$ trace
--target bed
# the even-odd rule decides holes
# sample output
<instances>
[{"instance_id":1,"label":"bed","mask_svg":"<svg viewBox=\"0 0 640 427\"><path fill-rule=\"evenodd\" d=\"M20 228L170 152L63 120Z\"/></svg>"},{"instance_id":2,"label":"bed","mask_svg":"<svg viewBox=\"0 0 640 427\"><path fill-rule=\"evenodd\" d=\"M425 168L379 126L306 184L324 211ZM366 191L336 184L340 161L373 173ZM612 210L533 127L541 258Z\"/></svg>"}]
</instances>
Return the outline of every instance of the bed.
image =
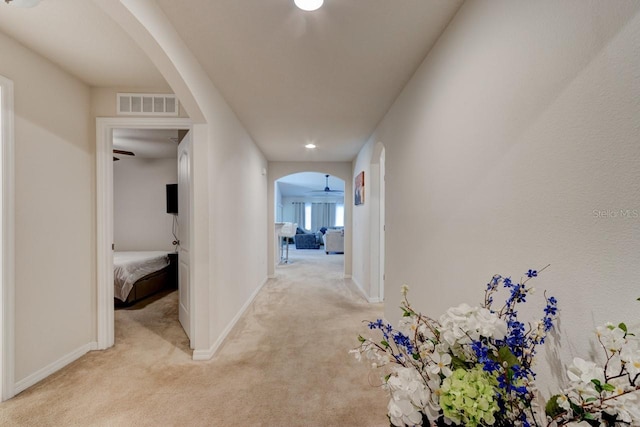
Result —
<instances>
[{"instance_id":1,"label":"bed","mask_svg":"<svg viewBox=\"0 0 640 427\"><path fill-rule=\"evenodd\" d=\"M127 251L114 253L114 298L116 305L130 305L146 297L165 289L177 288L177 254L160 251Z\"/></svg>"}]
</instances>

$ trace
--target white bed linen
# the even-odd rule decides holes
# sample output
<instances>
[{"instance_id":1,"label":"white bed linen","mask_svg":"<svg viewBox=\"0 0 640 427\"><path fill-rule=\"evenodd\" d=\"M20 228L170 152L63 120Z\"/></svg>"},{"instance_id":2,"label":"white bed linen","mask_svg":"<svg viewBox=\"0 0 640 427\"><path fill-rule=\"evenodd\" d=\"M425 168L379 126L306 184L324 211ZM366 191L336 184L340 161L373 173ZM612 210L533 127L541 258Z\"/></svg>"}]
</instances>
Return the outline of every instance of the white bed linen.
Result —
<instances>
[{"instance_id":1,"label":"white bed linen","mask_svg":"<svg viewBox=\"0 0 640 427\"><path fill-rule=\"evenodd\" d=\"M147 275L162 269L169 265L168 251L127 251L125 252L114 252L114 296L122 301L126 300L133 287L134 282Z\"/></svg>"}]
</instances>

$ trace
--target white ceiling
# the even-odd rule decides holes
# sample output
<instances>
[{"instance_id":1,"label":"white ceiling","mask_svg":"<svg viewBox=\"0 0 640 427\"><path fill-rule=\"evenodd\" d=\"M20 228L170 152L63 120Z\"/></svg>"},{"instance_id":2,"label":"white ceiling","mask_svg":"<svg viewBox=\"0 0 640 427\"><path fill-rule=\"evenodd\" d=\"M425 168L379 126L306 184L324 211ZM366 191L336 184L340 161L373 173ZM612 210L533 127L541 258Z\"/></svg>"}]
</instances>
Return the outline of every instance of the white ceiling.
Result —
<instances>
[{"instance_id":1,"label":"white ceiling","mask_svg":"<svg viewBox=\"0 0 640 427\"><path fill-rule=\"evenodd\" d=\"M283 197L318 198L333 198L342 199L344 195L345 182L339 178L330 175L327 179L325 174L314 172L305 172L288 175L279 179L277 183ZM324 192L327 181L330 190L335 190L342 191L342 193L330 192Z\"/></svg>"},{"instance_id":2,"label":"white ceiling","mask_svg":"<svg viewBox=\"0 0 640 427\"><path fill-rule=\"evenodd\" d=\"M173 130L159 129L155 130L147 129L113 129L113 148L115 149L133 152L136 158L177 158L177 150L179 138L177 129Z\"/></svg>"},{"instance_id":3,"label":"white ceiling","mask_svg":"<svg viewBox=\"0 0 640 427\"><path fill-rule=\"evenodd\" d=\"M325 0L325 6L316 12L303 12L294 7L292 0L156 0L183 39L269 160L276 161L351 161L368 138L460 6L463 0ZM89 85L102 87L157 88L167 87L166 82L132 39L93 2L88 0L43 0L37 7L19 10L0 1L0 30L59 65ZM302 146L312 141L319 147L312 153Z\"/></svg>"}]
</instances>

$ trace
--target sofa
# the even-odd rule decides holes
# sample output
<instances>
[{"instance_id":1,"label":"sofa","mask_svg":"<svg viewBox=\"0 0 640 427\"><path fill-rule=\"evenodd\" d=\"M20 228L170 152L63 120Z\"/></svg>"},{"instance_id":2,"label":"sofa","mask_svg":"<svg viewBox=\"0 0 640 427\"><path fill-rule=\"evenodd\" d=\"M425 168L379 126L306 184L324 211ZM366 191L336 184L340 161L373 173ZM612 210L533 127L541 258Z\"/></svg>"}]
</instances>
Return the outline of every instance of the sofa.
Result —
<instances>
[{"instance_id":1,"label":"sofa","mask_svg":"<svg viewBox=\"0 0 640 427\"><path fill-rule=\"evenodd\" d=\"M328 229L323 237L324 243L324 249L326 254L333 253L344 253L344 229Z\"/></svg>"},{"instance_id":2,"label":"sofa","mask_svg":"<svg viewBox=\"0 0 640 427\"><path fill-rule=\"evenodd\" d=\"M296 244L296 249L320 249L320 243L317 238L315 233L310 233L298 227L294 240Z\"/></svg>"}]
</instances>

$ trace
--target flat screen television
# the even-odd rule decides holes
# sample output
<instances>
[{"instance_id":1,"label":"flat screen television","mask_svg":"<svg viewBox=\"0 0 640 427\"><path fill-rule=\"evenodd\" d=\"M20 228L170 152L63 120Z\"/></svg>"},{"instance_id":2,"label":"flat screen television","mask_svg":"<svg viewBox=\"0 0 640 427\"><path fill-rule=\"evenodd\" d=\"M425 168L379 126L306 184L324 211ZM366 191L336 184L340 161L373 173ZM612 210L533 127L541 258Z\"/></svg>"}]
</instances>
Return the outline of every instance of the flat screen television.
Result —
<instances>
[{"instance_id":1,"label":"flat screen television","mask_svg":"<svg viewBox=\"0 0 640 427\"><path fill-rule=\"evenodd\" d=\"M178 184L166 184L166 199L167 213L172 214L178 214Z\"/></svg>"}]
</instances>

